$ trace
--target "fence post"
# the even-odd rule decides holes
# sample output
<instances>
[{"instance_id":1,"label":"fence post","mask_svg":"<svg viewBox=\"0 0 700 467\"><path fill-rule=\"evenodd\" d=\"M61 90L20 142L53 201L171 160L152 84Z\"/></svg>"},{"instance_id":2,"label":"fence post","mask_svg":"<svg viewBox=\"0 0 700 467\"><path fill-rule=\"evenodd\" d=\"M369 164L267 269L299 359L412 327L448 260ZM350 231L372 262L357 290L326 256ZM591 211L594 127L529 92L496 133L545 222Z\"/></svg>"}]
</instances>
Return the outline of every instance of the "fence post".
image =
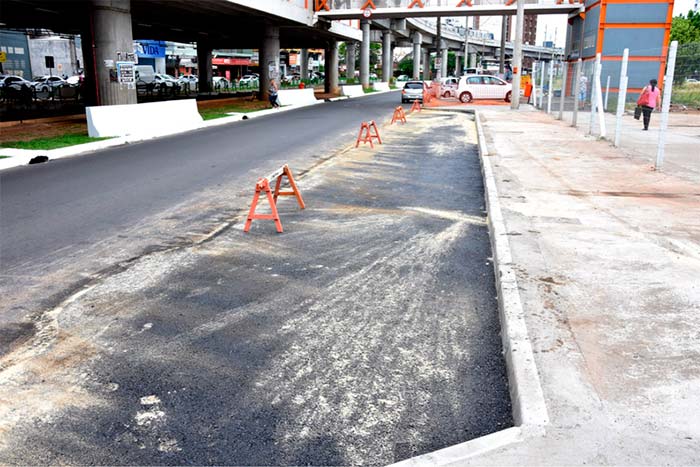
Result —
<instances>
[{"instance_id":1,"label":"fence post","mask_svg":"<svg viewBox=\"0 0 700 467\"><path fill-rule=\"evenodd\" d=\"M661 118L661 122L655 167L657 171L661 170L663 163L666 138L666 133L668 125L668 117L670 108L674 75L678 41L674 41L670 44L666 73L664 80L664 88L662 104Z\"/></svg>"},{"instance_id":2,"label":"fence post","mask_svg":"<svg viewBox=\"0 0 700 467\"><path fill-rule=\"evenodd\" d=\"M549 82L548 86L547 109L547 114L551 114L552 99L553 89L553 70L552 61L550 61L549 64L549 76L548 78Z\"/></svg>"},{"instance_id":3,"label":"fence post","mask_svg":"<svg viewBox=\"0 0 700 467\"><path fill-rule=\"evenodd\" d=\"M544 104L543 100L544 96L544 84L545 74L546 62L542 62L540 81L540 104L539 106L542 110L544 108Z\"/></svg>"},{"instance_id":4,"label":"fence post","mask_svg":"<svg viewBox=\"0 0 700 467\"><path fill-rule=\"evenodd\" d=\"M560 94L559 111L558 120L563 120L564 105L565 101L565 97L567 86L568 62L563 62L562 78L561 95Z\"/></svg>"},{"instance_id":5,"label":"fence post","mask_svg":"<svg viewBox=\"0 0 700 467\"><path fill-rule=\"evenodd\" d=\"M625 48L623 52L619 84L618 99L616 113L616 123L614 141L614 146L619 148L621 135L622 119L624 113L626 101L626 94L628 81L627 74L627 66L629 54L629 49Z\"/></svg>"},{"instance_id":6,"label":"fence post","mask_svg":"<svg viewBox=\"0 0 700 467\"><path fill-rule=\"evenodd\" d=\"M537 66L539 62L533 62L532 66L532 70L531 83L533 87L531 92L532 100L533 105L537 108Z\"/></svg>"},{"instance_id":7,"label":"fence post","mask_svg":"<svg viewBox=\"0 0 700 467\"><path fill-rule=\"evenodd\" d=\"M589 129L588 134L593 135L594 126L595 124L597 100L597 92L599 92L599 87L597 84L596 78L598 77L600 72L599 70L601 62L601 55L599 52L596 56L594 68L593 78L591 81L591 109L589 123Z\"/></svg>"},{"instance_id":8,"label":"fence post","mask_svg":"<svg viewBox=\"0 0 700 467\"><path fill-rule=\"evenodd\" d=\"M608 103L608 99L610 87L610 82L611 78L609 74L607 77L605 96L604 99L604 111L607 112Z\"/></svg>"},{"instance_id":9,"label":"fence post","mask_svg":"<svg viewBox=\"0 0 700 467\"><path fill-rule=\"evenodd\" d=\"M582 60L580 57L575 64L574 79L574 90L573 88L574 96L574 106L572 120L572 126L577 128L577 121L579 102L580 80L582 70Z\"/></svg>"}]
</instances>

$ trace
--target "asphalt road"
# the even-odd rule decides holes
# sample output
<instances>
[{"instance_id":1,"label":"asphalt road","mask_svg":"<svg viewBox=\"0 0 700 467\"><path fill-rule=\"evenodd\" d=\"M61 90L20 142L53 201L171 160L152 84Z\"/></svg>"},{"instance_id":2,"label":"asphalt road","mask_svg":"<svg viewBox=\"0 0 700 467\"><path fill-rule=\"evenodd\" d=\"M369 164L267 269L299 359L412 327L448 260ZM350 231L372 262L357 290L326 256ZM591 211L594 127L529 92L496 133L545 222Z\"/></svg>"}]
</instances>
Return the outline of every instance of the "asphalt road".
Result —
<instances>
[{"instance_id":1,"label":"asphalt road","mask_svg":"<svg viewBox=\"0 0 700 467\"><path fill-rule=\"evenodd\" d=\"M353 100L339 101L228 125L106 150L90 155L52 161L46 164L17 168L0 172L0 275L3 279L0 291L5 303L0 309L0 325L20 321L30 312L55 306L74 285L90 279L98 272L122 261L170 244L191 234L207 232L211 222L225 217L245 204L234 200L237 195L248 197L256 179L282 163L291 162L293 170L308 167L316 159L352 141L362 119L387 119L400 98L395 92Z\"/></svg>"},{"instance_id":2,"label":"asphalt road","mask_svg":"<svg viewBox=\"0 0 700 467\"><path fill-rule=\"evenodd\" d=\"M383 465L481 436L512 425L505 367L501 350L495 286L473 122L463 114L425 112L411 116L407 125L383 129L384 146L349 150L299 178L307 208L301 211L289 197L278 203L286 233L277 234L271 221L256 221L247 235L239 223L197 247L181 247L149 254L104 279L38 323L38 331L0 376L0 461L3 465Z\"/></svg>"}]
</instances>

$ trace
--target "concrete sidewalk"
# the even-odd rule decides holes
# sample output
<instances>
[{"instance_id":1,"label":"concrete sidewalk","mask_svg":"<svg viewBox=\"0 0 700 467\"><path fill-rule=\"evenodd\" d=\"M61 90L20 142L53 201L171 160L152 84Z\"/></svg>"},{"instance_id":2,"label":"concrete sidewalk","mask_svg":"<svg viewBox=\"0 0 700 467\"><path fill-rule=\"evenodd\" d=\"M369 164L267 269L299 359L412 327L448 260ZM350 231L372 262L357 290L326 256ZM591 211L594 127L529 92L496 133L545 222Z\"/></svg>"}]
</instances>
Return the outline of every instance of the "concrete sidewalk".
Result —
<instances>
[{"instance_id":1,"label":"concrete sidewalk","mask_svg":"<svg viewBox=\"0 0 700 467\"><path fill-rule=\"evenodd\" d=\"M488 150L485 162L492 165L508 234L527 323L551 421L544 434L471 459L476 465L650 464L696 465L700 463L700 264L700 186L670 170L656 173L626 139L623 149L617 149L543 113L525 109L519 112L495 108L480 109ZM697 154L697 141L685 146L673 138L667 159L677 161L689 154Z\"/></svg>"}]
</instances>

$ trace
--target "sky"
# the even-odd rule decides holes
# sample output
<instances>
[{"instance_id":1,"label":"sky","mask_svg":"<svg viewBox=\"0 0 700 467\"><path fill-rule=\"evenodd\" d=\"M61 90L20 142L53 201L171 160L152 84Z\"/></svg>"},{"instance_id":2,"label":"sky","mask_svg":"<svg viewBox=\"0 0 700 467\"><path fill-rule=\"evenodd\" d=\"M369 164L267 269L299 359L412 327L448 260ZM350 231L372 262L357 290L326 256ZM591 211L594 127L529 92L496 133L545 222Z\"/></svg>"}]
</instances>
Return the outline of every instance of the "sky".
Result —
<instances>
[{"instance_id":1,"label":"sky","mask_svg":"<svg viewBox=\"0 0 700 467\"><path fill-rule=\"evenodd\" d=\"M537 36L537 44L542 44L544 40L555 41L556 34L556 45L564 48L566 39L566 27L567 15L540 15L538 19ZM480 29L488 30L494 33L495 39L500 39L500 29L501 21L500 17L482 17ZM673 15L686 14L695 7L695 0L675 0L674 4Z\"/></svg>"}]
</instances>

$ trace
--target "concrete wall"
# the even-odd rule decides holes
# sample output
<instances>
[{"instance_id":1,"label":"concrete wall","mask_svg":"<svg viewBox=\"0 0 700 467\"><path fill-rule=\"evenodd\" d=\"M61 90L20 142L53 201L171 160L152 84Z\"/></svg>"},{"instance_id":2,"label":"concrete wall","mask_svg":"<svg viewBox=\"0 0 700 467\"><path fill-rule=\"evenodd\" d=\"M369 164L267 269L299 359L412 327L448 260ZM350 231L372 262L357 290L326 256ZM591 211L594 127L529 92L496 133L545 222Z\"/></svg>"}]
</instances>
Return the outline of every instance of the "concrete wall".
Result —
<instances>
[{"instance_id":1,"label":"concrete wall","mask_svg":"<svg viewBox=\"0 0 700 467\"><path fill-rule=\"evenodd\" d=\"M45 56L54 56L55 68L50 72L54 75L63 75L72 76L78 74L79 66L79 60L82 64L82 57L77 55L74 39L69 39L57 37L42 38L29 38L29 52L31 59L31 67L33 76L48 75L50 70L45 65Z\"/></svg>"}]
</instances>

